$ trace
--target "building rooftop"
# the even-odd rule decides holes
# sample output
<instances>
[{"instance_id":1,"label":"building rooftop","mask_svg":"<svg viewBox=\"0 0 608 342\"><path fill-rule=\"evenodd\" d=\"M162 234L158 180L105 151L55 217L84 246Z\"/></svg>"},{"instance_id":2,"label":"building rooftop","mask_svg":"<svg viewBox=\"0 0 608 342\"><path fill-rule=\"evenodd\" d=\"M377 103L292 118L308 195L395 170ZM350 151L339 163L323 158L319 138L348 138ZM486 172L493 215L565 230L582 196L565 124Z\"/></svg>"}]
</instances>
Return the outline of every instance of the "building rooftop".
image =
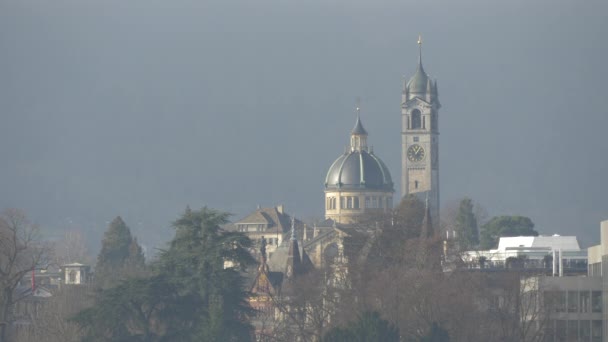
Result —
<instances>
[{"instance_id":1,"label":"building rooftop","mask_svg":"<svg viewBox=\"0 0 608 342\"><path fill-rule=\"evenodd\" d=\"M500 237L498 247L495 251L499 252L503 252L509 249L518 249L522 248L533 249L545 249L569 251L579 251L581 250L577 240L576 236L566 236L555 235L551 236L529 236L507 237Z\"/></svg>"}]
</instances>

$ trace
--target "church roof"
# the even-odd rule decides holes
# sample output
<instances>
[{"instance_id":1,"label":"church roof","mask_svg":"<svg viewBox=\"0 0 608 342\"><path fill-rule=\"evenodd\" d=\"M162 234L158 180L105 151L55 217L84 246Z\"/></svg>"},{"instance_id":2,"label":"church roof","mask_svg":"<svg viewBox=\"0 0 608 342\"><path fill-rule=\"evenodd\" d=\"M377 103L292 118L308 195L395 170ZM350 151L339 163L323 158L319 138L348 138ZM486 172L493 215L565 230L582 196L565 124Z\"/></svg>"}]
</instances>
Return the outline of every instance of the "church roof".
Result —
<instances>
[{"instance_id":1,"label":"church roof","mask_svg":"<svg viewBox=\"0 0 608 342\"><path fill-rule=\"evenodd\" d=\"M349 152L346 152L337 158L330 167L326 176L325 183L325 189L367 189L393 191L393 185L391 176L389 170L379 157L367 148L367 133L361 123L360 116L357 114L357 119L354 127L351 133L351 144Z\"/></svg>"},{"instance_id":2,"label":"church roof","mask_svg":"<svg viewBox=\"0 0 608 342\"><path fill-rule=\"evenodd\" d=\"M424 70L421 62L420 62L415 73L412 77L407 84L408 91L411 93L425 93L427 89L427 85L429 81L429 77Z\"/></svg>"},{"instance_id":3,"label":"church roof","mask_svg":"<svg viewBox=\"0 0 608 342\"><path fill-rule=\"evenodd\" d=\"M325 185L325 189L373 189L393 191L393 184L391 176L387 166L372 152L362 150L358 151L353 151L344 154L337 158L331 166L326 176Z\"/></svg>"},{"instance_id":4,"label":"church roof","mask_svg":"<svg viewBox=\"0 0 608 342\"><path fill-rule=\"evenodd\" d=\"M291 219L289 215L283 211L282 206L277 207L260 208L243 218L226 227L227 230L235 230L238 225L257 224L265 225L267 231L284 233L289 230L290 220ZM301 224L300 220L295 222L297 225Z\"/></svg>"},{"instance_id":5,"label":"church roof","mask_svg":"<svg viewBox=\"0 0 608 342\"><path fill-rule=\"evenodd\" d=\"M359 116L358 116L354 127L351 133L357 135L367 135L367 131L364 128L362 124Z\"/></svg>"},{"instance_id":6,"label":"church roof","mask_svg":"<svg viewBox=\"0 0 608 342\"><path fill-rule=\"evenodd\" d=\"M409 80L406 85L407 91L412 94L422 95L423 94L430 94L435 97L434 101L437 101L438 92L437 91L437 82L432 80L432 79L425 71L423 67L422 60L422 46L421 48L422 41L420 36L418 40L419 48L419 59L417 68L415 73Z\"/></svg>"},{"instance_id":7,"label":"church roof","mask_svg":"<svg viewBox=\"0 0 608 342\"><path fill-rule=\"evenodd\" d=\"M259 209L249 215L238 222L238 223L247 224L267 224L269 225L274 224L273 220L266 214L260 209Z\"/></svg>"}]
</instances>

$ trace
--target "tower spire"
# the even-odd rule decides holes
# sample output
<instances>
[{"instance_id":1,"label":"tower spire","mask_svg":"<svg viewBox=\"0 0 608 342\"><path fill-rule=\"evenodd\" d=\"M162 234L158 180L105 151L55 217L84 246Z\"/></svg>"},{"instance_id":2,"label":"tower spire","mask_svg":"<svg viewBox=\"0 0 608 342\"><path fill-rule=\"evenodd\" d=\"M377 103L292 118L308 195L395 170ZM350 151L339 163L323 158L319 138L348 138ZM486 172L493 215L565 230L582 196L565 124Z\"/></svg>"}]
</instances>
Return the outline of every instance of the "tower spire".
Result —
<instances>
[{"instance_id":1,"label":"tower spire","mask_svg":"<svg viewBox=\"0 0 608 342\"><path fill-rule=\"evenodd\" d=\"M422 70L423 70L422 61L422 39L420 33L418 37L417 43L419 46L419 63L418 67Z\"/></svg>"}]
</instances>

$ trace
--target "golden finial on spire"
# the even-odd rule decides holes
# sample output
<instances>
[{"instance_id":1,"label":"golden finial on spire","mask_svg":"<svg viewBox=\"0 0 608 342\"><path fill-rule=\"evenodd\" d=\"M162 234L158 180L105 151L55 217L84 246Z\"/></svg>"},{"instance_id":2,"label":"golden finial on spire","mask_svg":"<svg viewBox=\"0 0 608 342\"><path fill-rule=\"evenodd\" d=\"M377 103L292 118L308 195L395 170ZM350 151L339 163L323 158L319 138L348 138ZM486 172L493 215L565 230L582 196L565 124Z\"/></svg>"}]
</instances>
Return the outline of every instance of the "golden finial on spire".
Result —
<instances>
[{"instance_id":1,"label":"golden finial on spire","mask_svg":"<svg viewBox=\"0 0 608 342\"><path fill-rule=\"evenodd\" d=\"M360 97L357 97L356 100L356 107L357 117L359 117L360 111Z\"/></svg>"},{"instance_id":2,"label":"golden finial on spire","mask_svg":"<svg viewBox=\"0 0 608 342\"><path fill-rule=\"evenodd\" d=\"M417 40L418 45L421 45L422 43L422 39L420 34L419 33L418 42Z\"/></svg>"}]
</instances>

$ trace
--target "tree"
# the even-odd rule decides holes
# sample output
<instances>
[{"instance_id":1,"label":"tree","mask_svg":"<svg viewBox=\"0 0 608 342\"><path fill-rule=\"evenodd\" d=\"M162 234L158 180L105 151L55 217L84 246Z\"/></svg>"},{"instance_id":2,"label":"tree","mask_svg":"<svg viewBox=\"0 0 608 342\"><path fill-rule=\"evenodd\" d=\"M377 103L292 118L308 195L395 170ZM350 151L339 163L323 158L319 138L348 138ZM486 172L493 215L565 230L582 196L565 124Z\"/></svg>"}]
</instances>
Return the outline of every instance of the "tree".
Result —
<instances>
[{"instance_id":1,"label":"tree","mask_svg":"<svg viewBox=\"0 0 608 342\"><path fill-rule=\"evenodd\" d=\"M420 237L421 227L425 212L425 205L419 198L412 194L409 194L404 197L397 208L394 209L391 225L399 228L404 234L405 239L417 238Z\"/></svg>"},{"instance_id":2,"label":"tree","mask_svg":"<svg viewBox=\"0 0 608 342\"><path fill-rule=\"evenodd\" d=\"M90 257L82 231L78 230L66 230L62 239L53 244L53 258L55 263L60 266L65 264L77 262L90 265Z\"/></svg>"},{"instance_id":3,"label":"tree","mask_svg":"<svg viewBox=\"0 0 608 342\"><path fill-rule=\"evenodd\" d=\"M425 213L425 205L414 195L411 194L404 197L398 206L389 214L371 215L364 217L360 224L363 227L374 227L377 231L372 248L368 257L368 263L373 264L372 269L384 268L385 265L392 265L414 260L404 255L410 253L412 245L416 245L422 230L422 224Z\"/></svg>"},{"instance_id":4,"label":"tree","mask_svg":"<svg viewBox=\"0 0 608 342\"><path fill-rule=\"evenodd\" d=\"M349 342L353 341L362 342L373 342L378 341L391 342L395 342L399 341L399 330L391 323L381 318L379 313L366 311L355 321L350 323L346 328L337 327L332 329L325 334L322 339L323 342Z\"/></svg>"},{"instance_id":5,"label":"tree","mask_svg":"<svg viewBox=\"0 0 608 342\"><path fill-rule=\"evenodd\" d=\"M220 227L228 222L229 214L205 207L195 212L188 208L180 218L173 223L176 232L168 250L161 252L158 268L161 274L165 274L177 290L182 304L179 311L174 317L175 324L172 328L187 340L220 341L249 340L251 326L244 320L253 313L246 301L248 293L243 290L244 279L240 272L245 270L248 265L253 265L255 261L248 251L252 244L251 240L242 233L223 231Z\"/></svg>"},{"instance_id":6,"label":"tree","mask_svg":"<svg viewBox=\"0 0 608 342\"><path fill-rule=\"evenodd\" d=\"M118 286L100 291L93 306L81 311L72 320L84 328L84 341L142 341L151 342L164 340L166 330L165 317L172 315L177 308L175 300L176 291L163 276L153 276L146 278L133 278L122 281Z\"/></svg>"},{"instance_id":7,"label":"tree","mask_svg":"<svg viewBox=\"0 0 608 342\"><path fill-rule=\"evenodd\" d=\"M530 218L521 216L498 216L493 218L487 223L482 226L480 246L481 249L490 249L496 247L500 237L527 236L537 236L540 234L533 229L534 225Z\"/></svg>"},{"instance_id":8,"label":"tree","mask_svg":"<svg viewBox=\"0 0 608 342\"><path fill-rule=\"evenodd\" d=\"M116 284L123 278L133 275L140 275L145 266L145 259L141 248L131 234L130 230L119 215L111 222L107 231L105 232L101 250L98 256L95 270L96 274L95 278L97 285L103 288L108 288Z\"/></svg>"},{"instance_id":9,"label":"tree","mask_svg":"<svg viewBox=\"0 0 608 342\"><path fill-rule=\"evenodd\" d=\"M0 342L6 341L7 337L7 327L11 324L13 317L12 318L14 304L22 299L15 291L25 275L46 264L47 260L48 251L46 247L39 242L39 231L37 226L30 223L25 214L21 211L17 209L10 209L3 212L0 216Z\"/></svg>"},{"instance_id":10,"label":"tree","mask_svg":"<svg viewBox=\"0 0 608 342\"><path fill-rule=\"evenodd\" d=\"M473 201L469 198L465 198L460 201L458 213L455 220L455 229L457 233L457 239L462 250L467 250L478 245L479 243L479 235L476 216L473 211Z\"/></svg>"},{"instance_id":11,"label":"tree","mask_svg":"<svg viewBox=\"0 0 608 342\"><path fill-rule=\"evenodd\" d=\"M78 312L92 305L92 287L85 285L78 286L73 286L61 287L53 291L53 295L49 298L45 298L43 304L36 306L36 310L31 310L27 318L30 323L28 329L20 329L15 341L75 342L81 341L84 336L76 323L69 319Z\"/></svg>"},{"instance_id":12,"label":"tree","mask_svg":"<svg viewBox=\"0 0 608 342\"><path fill-rule=\"evenodd\" d=\"M124 280L117 286L99 290L93 307L79 313L75 318L91 341L247 341L250 337L250 327L246 320L252 312L246 302L247 294L243 289L243 278L240 272L254 262L248 250L252 242L242 233L224 231L219 227L227 223L229 214L206 208L194 212L188 208L180 218L174 222L175 236L166 250L161 253L158 261L152 265L152 275Z\"/></svg>"}]
</instances>

